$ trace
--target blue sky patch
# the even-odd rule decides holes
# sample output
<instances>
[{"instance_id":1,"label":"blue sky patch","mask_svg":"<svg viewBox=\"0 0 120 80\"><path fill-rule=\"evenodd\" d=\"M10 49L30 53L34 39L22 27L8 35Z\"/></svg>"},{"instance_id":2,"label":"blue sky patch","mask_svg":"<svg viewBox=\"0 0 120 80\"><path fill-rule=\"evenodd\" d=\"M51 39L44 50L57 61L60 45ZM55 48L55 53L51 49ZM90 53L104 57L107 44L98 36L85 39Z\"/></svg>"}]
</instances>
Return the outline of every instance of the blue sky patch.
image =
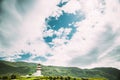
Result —
<instances>
[{"instance_id":1,"label":"blue sky patch","mask_svg":"<svg viewBox=\"0 0 120 80\"><path fill-rule=\"evenodd\" d=\"M58 36L54 35L52 36L50 36L44 37L45 42L52 42L52 40Z\"/></svg>"},{"instance_id":2,"label":"blue sky patch","mask_svg":"<svg viewBox=\"0 0 120 80\"><path fill-rule=\"evenodd\" d=\"M43 33L45 33L50 30L52 30L58 32L59 32L59 31L61 28L66 29L71 29L71 32L65 36L62 36L66 34L63 32L65 31L61 32L61 37L59 34L59 36L55 33L54 32L52 36L47 35L49 36L44 36L43 38L46 43L51 47L52 46L54 46L54 44L51 44L53 40L53 39L58 38L62 39L63 37L67 37L64 39L69 40L70 40L77 30L77 26L75 26L75 23L81 21L85 19L85 15L80 11L76 11L73 15L73 13L67 13L63 11L62 10L62 14L58 17L54 16L49 16L49 17L45 19L46 23L46 31L45 29Z\"/></svg>"},{"instance_id":3,"label":"blue sky patch","mask_svg":"<svg viewBox=\"0 0 120 80\"><path fill-rule=\"evenodd\" d=\"M16 61L27 60L32 56L30 53L26 53L18 55L22 58L17 58Z\"/></svg>"},{"instance_id":4,"label":"blue sky patch","mask_svg":"<svg viewBox=\"0 0 120 80\"><path fill-rule=\"evenodd\" d=\"M68 25L71 24L72 24L80 21L84 19L85 19L84 13L83 15L80 11L76 11L76 13L75 14L69 13L65 13L67 12L62 11L62 15L58 16L60 17L56 17L50 16L50 17L45 19L45 20L47 24L47 30L51 29L57 31L62 27L65 28L67 28L72 27Z\"/></svg>"},{"instance_id":5,"label":"blue sky patch","mask_svg":"<svg viewBox=\"0 0 120 80\"><path fill-rule=\"evenodd\" d=\"M48 60L44 57L42 56L38 56L33 59L35 61L40 61L44 62Z\"/></svg>"},{"instance_id":6,"label":"blue sky patch","mask_svg":"<svg viewBox=\"0 0 120 80\"><path fill-rule=\"evenodd\" d=\"M4 60L6 58L4 57L0 57L0 60Z\"/></svg>"},{"instance_id":7,"label":"blue sky patch","mask_svg":"<svg viewBox=\"0 0 120 80\"><path fill-rule=\"evenodd\" d=\"M60 7L62 7L68 3L69 1L62 2L64 1L62 0L61 0L57 6Z\"/></svg>"},{"instance_id":8,"label":"blue sky patch","mask_svg":"<svg viewBox=\"0 0 120 80\"><path fill-rule=\"evenodd\" d=\"M77 30L76 26L75 28L74 25L71 25L72 30L71 31L67 36L67 38L69 41Z\"/></svg>"},{"instance_id":9,"label":"blue sky patch","mask_svg":"<svg viewBox=\"0 0 120 80\"><path fill-rule=\"evenodd\" d=\"M52 54L48 53L47 52L46 57L49 57L54 56Z\"/></svg>"}]
</instances>

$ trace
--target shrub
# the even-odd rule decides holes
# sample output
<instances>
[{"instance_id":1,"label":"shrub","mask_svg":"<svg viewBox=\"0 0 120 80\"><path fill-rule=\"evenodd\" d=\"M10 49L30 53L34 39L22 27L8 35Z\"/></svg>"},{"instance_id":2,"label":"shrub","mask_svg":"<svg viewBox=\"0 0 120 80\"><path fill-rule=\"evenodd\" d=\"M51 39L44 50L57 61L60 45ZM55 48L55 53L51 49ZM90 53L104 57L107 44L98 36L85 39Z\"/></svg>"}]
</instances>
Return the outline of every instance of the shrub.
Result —
<instances>
[{"instance_id":1,"label":"shrub","mask_svg":"<svg viewBox=\"0 0 120 80\"><path fill-rule=\"evenodd\" d=\"M4 76L3 75L2 80L8 80L8 76Z\"/></svg>"},{"instance_id":2,"label":"shrub","mask_svg":"<svg viewBox=\"0 0 120 80\"><path fill-rule=\"evenodd\" d=\"M73 80L77 80L75 77Z\"/></svg>"},{"instance_id":3,"label":"shrub","mask_svg":"<svg viewBox=\"0 0 120 80\"><path fill-rule=\"evenodd\" d=\"M89 80L86 78L80 78L83 80Z\"/></svg>"},{"instance_id":4,"label":"shrub","mask_svg":"<svg viewBox=\"0 0 120 80\"><path fill-rule=\"evenodd\" d=\"M41 80L39 79L32 79L35 80Z\"/></svg>"},{"instance_id":5,"label":"shrub","mask_svg":"<svg viewBox=\"0 0 120 80\"><path fill-rule=\"evenodd\" d=\"M29 73L29 76L33 75L31 74L33 73Z\"/></svg>"},{"instance_id":6,"label":"shrub","mask_svg":"<svg viewBox=\"0 0 120 80\"><path fill-rule=\"evenodd\" d=\"M12 74L11 77L11 79L16 79L18 77L16 75Z\"/></svg>"},{"instance_id":7,"label":"shrub","mask_svg":"<svg viewBox=\"0 0 120 80\"><path fill-rule=\"evenodd\" d=\"M67 79L70 80L71 78L72 77L68 76Z\"/></svg>"},{"instance_id":8,"label":"shrub","mask_svg":"<svg viewBox=\"0 0 120 80\"><path fill-rule=\"evenodd\" d=\"M60 76L60 79L63 80L63 78L64 77Z\"/></svg>"}]
</instances>

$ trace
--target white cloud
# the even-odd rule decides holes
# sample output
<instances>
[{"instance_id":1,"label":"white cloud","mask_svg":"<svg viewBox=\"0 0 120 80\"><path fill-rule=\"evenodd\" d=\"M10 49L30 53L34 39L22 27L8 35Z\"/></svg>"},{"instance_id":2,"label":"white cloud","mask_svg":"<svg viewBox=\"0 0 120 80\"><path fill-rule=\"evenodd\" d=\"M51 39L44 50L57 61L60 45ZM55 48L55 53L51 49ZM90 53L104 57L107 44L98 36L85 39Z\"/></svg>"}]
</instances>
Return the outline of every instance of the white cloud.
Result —
<instances>
[{"instance_id":1,"label":"white cloud","mask_svg":"<svg viewBox=\"0 0 120 80\"><path fill-rule=\"evenodd\" d=\"M66 12L71 13L76 13L74 12L81 9L81 6L77 0L70 0L66 5L61 8L63 10Z\"/></svg>"},{"instance_id":2,"label":"white cloud","mask_svg":"<svg viewBox=\"0 0 120 80\"><path fill-rule=\"evenodd\" d=\"M106 30L107 27L105 26L109 24L112 27L113 33L118 32L119 28L120 28L119 19L119 12L120 14L118 7L119 9L119 4L115 2L117 1L108 0L106 1L106 5L103 5L98 2L100 1L95 0L91 2L90 0L85 1L81 0L80 3L82 8L79 9L83 9L81 10L85 12L86 19L77 24L79 26L77 30L79 30L78 31L68 43L67 45L63 45L55 48L54 50L55 54L67 55L66 64L68 64L69 60L70 60L76 57L77 56L81 56L89 53L89 51L95 47L95 46L100 46L100 44L98 45L99 41L98 43L99 40L103 40L101 35L101 38L100 36L101 34L105 35L107 34L103 34ZM91 64L91 67L99 66L110 66L119 68L119 62L112 60L108 59L110 58L107 58L104 63L104 60L100 61L97 62L99 63L95 63ZM115 43L112 44L112 46L108 46L108 45L107 41L106 43L109 49L106 49L104 52L100 51L101 53L100 52L101 56L107 55L105 54L109 55L108 53L110 49L115 47L118 42L119 42L119 38L116 38ZM101 13L101 8L102 8L105 7L104 9L105 13ZM101 48L98 49L103 50L102 48L104 48L104 44L102 44ZM59 57L55 56L52 57L58 57L54 59L59 61ZM116 63L114 65L108 63L114 62ZM116 13L115 11L114 13L112 8L116 9ZM119 37L119 33L115 35L118 37ZM113 2L113 5L110 4ZM64 62L63 64L60 65L64 65ZM76 66L78 65L73 65ZM112 36L111 34L110 36ZM108 61L110 60L110 62ZM108 65L106 64L110 64ZM88 67L87 65L86 67ZM91 56L92 58L92 55Z\"/></svg>"},{"instance_id":3,"label":"white cloud","mask_svg":"<svg viewBox=\"0 0 120 80\"><path fill-rule=\"evenodd\" d=\"M15 3L11 3L10 6L3 5L7 8L5 8L5 13L6 13L13 16L14 20L12 22L11 17L3 19L2 19L5 24L1 23L0 25L2 25L3 29L1 27L0 29L7 39L12 38L7 42L11 44L12 44L9 48L4 46L0 45L0 51L4 52L0 55L0 57L9 57L5 59L8 60L13 61L15 57L14 58L10 57L16 55L16 58L20 58L19 54L23 54L19 52L22 50L29 52L34 55L27 61L29 62L33 62L32 59L36 57L41 55L45 57L45 53L50 53L54 56L48 57L46 58L48 59L45 63L41 62L41 63L49 65L73 66L68 63L73 59L80 56L86 55L94 48L98 46L102 46L97 48L99 48L99 50L103 50L104 44L97 44L101 42L100 41L104 40L102 36L100 35L105 35L107 34L103 34L106 30L106 25L108 25L112 28L113 34L116 33L116 37L117 37L112 45L113 46L108 46L107 43L106 41L105 46L106 44L108 49L107 49L99 54L102 54L97 56L98 60L98 61L88 66L83 67L85 68L89 68L97 66L100 67L100 66L115 67L120 69L119 61L109 58L102 58L104 57L109 54L109 53L115 46L119 45L120 40L120 36L118 32L120 28L120 22L119 24L120 18L120 6L118 2L116 1L110 0L106 0L105 4L104 6L100 0L92 0L94 1L88 0L79 0L81 1L75 0L70 0L64 7L60 8L56 6L59 2L59 0L54 0L49 2L49 0L36 0L35 6L27 13L23 16L18 12L17 11L15 7ZM70 33L71 29L68 28L64 29L62 28L58 31L56 31L50 30L43 34L42 32L45 28L46 27L45 22L45 18L51 16L49 15L56 16L60 16L62 10L66 11L64 12L72 13L76 11L77 10L82 10L85 15L86 19L82 21L77 23L77 31L74 35L71 40L67 40L65 39L66 35ZM57 44L55 47L51 48L47 45L43 39L43 36L51 36L55 33L58 37L59 36L64 32L64 34L62 38L57 38L53 40L53 44ZM105 13L101 13L101 10L105 11L103 12ZM68 44L64 44L64 42L68 42ZM14 36L16 40L11 40L13 39ZM74 65L75 66L81 67L82 66ZM8 4L7 2L3 4ZM7 16L2 16L5 17Z\"/></svg>"},{"instance_id":4,"label":"white cloud","mask_svg":"<svg viewBox=\"0 0 120 80\"><path fill-rule=\"evenodd\" d=\"M18 52L22 50L24 50L30 52L35 53L40 55L45 53L50 50L48 48L48 47L45 43L42 38L43 37L42 33L43 29L45 26L45 21L44 23L45 18L52 14L52 12L56 10L56 7L55 7L58 2L59 1L54 0L54 1L50 3L46 3L48 2L48 0L44 1L46 0L36 0L35 6L24 16L23 16L18 12L17 11L15 7L15 3L11 3L11 6L7 7L8 6L8 2L7 1L3 2L6 4L2 7L5 7L6 11L5 13L11 14L15 16L16 20L16 22L17 20L18 22L20 17L20 20L22 21L18 23L20 24L18 24L17 23L10 20L11 18L11 17L7 19L12 22L9 22L11 23L9 24L14 23L18 25L13 25L11 27L8 26L10 25L6 25L9 29L11 31L8 31L8 29L4 30L1 31L5 31L9 33L7 34L13 34L11 35L5 35L9 37L8 38L12 36L17 33L13 33L16 31L19 35L15 35L14 37L18 37L18 39L11 43L12 45L8 48L5 47L1 49L6 52L4 56L15 55L17 51ZM31 46L27 45L26 42L29 41L33 43ZM18 26L19 30L16 30ZM5 26L5 25L3 25L4 28ZM8 22L5 23L8 24ZM7 9L10 8L12 9ZM6 16L5 17L7 20ZM33 51L35 50L36 52ZM19 17L18 19L17 16L18 17Z\"/></svg>"},{"instance_id":5,"label":"white cloud","mask_svg":"<svg viewBox=\"0 0 120 80\"><path fill-rule=\"evenodd\" d=\"M107 58L103 59L99 61L88 66L82 68L90 68L101 67L105 66L103 67L112 67L120 69L120 64L119 66L120 62L115 60L114 60L110 58Z\"/></svg>"}]
</instances>

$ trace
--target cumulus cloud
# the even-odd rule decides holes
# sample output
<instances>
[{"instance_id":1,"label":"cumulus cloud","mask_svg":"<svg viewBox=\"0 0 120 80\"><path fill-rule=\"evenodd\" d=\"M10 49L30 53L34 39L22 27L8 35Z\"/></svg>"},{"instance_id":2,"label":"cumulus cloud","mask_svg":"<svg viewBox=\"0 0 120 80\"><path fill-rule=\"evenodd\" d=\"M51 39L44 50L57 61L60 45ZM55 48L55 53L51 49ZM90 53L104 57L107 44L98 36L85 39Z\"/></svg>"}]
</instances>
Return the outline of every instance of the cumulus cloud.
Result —
<instances>
[{"instance_id":1,"label":"cumulus cloud","mask_svg":"<svg viewBox=\"0 0 120 80\"><path fill-rule=\"evenodd\" d=\"M0 3L0 59L12 61L20 61L35 62L39 62L48 65L76 66L84 68L101 67L101 66L106 67L115 67L120 69L120 64L119 66L120 61L119 57L120 33L119 34L120 26L119 20L120 18L120 5L119 0L92 0L94 1L88 0L52 0L50 3L49 0L14 0L10 1L6 0L1 0Z\"/></svg>"},{"instance_id":2,"label":"cumulus cloud","mask_svg":"<svg viewBox=\"0 0 120 80\"><path fill-rule=\"evenodd\" d=\"M58 2L56 1L52 1L54 2L50 4L45 2L48 0L44 1L34 0L14 0L12 1L1 1L1 5L0 10L1 8L0 21L1 21L0 24L1 28L0 26L0 52L2 59L12 61L18 60L14 58L16 58L20 59L17 57L15 57L15 55L18 56L22 54L21 51L24 51L26 53L28 52L32 54L33 55L42 56L50 52L49 48L44 42L42 38L42 31L44 27L44 19L51 14L53 13L51 12L57 8L55 7ZM30 56L31 60L33 59ZM30 61L29 59L28 61ZM50 7L47 7L48 6Z\"/></svg>"}]
</instances>

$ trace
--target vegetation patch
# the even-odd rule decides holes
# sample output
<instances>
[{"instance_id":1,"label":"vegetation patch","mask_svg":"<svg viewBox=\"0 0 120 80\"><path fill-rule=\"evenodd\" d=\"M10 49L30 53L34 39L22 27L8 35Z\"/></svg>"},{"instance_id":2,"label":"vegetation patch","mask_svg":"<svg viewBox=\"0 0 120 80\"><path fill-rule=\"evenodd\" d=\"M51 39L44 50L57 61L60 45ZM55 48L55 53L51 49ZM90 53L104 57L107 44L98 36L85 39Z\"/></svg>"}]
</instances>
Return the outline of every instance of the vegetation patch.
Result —
<instances>
[{"instance_id":1,"label":"vegetation patch","mask_svg":"<svg viewBox=\"0 0 120 80\"><path fill-rule=\"evenodd\" d=\"M34 76L22 76L14 74L10 75L6 75L0 76L0 80L107 80L109 79L101 78L82 78L78 77L64 76L36 76L38 77Z\"/></svg>"}]
</instances>

